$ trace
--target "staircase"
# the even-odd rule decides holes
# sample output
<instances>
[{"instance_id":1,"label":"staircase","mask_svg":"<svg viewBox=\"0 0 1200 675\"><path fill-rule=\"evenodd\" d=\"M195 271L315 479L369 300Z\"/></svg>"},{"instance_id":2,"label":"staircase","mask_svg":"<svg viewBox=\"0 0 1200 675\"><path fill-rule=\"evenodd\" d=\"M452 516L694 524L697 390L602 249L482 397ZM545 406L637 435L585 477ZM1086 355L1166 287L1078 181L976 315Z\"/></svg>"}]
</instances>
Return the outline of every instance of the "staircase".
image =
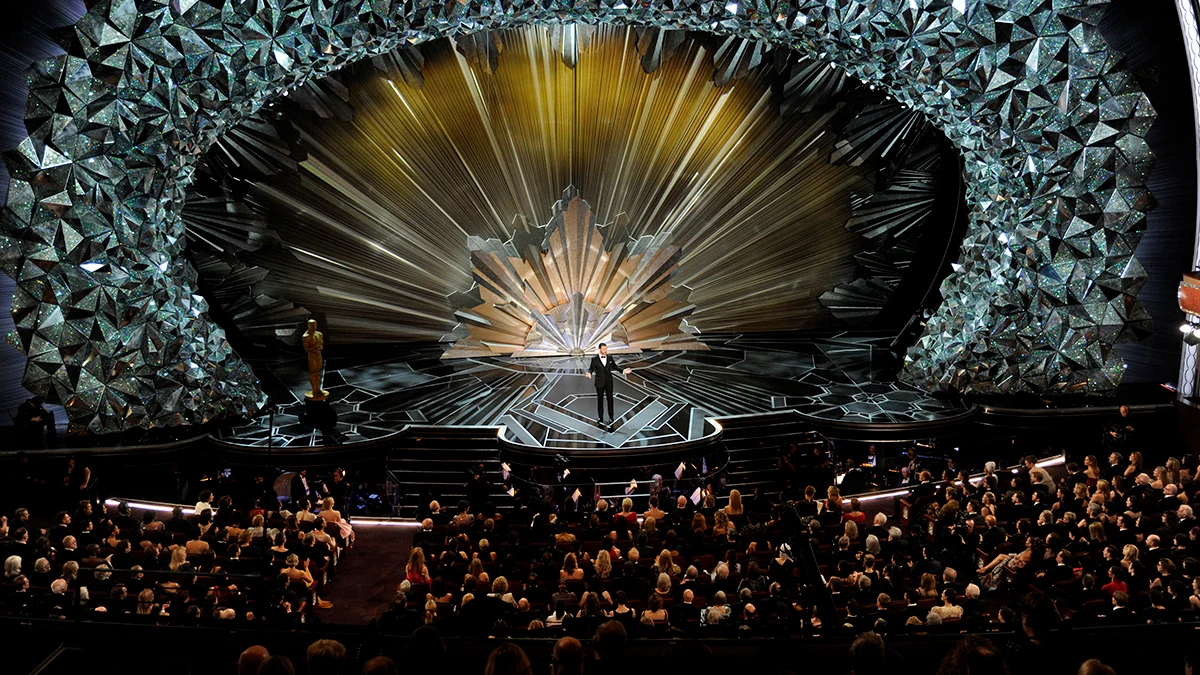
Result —
<instances>
[{"instance_id":1,"label":"staircase","mask_svg":"<svg viewBox=\"0 0 1200 675\"><path fill-rule=\"evenodd\" d=\"M454 512L458 501L467 498L467 484L471 467L482 463L490 483L485 496L499 508L510 507L513 502L501 482L501 453L495 427L419 427L400 440L386 458L388 485L397 516L414 517L433 499L438 500L444 509ZM737 489L747 496L759 488L764 494L784 489L777 466L780 449L790 443L797 443L802 453L809 453L826 441L819 433L804 428L792 414L783 413L776 415L733 416L721 419L724 429L723 439L705 457L707 472L722 471L729 489ZM595 480L603 497L616 505L626 496L632 497L641 509L650 487L644 467L621 466L587 468L588 486ZM673 465L659 469L669 487L674 486ZM631 478L638 478L637 488L628 495L624 492ZM701 459L689 460L699 472ZM684 478L690 486L697 479Z\"/></svg>"},{"instance_id":2,"label":"staircase","mask_svg":"<svg viewBox=\"0 0 1200 675\"><path fill-rule=\"evenodd\" d=\"M736 489L747 495L759 488L763 493L780 491L784 488L777 467L780 450L791 443L796 443L801 453L811 453L826 441L818 432L806 429L798 425L796 418L789 413L775 415L734 416L720 419L725 431L722 440L728 451L728 465L725 473L728 489Z\"/></svg>"},{"instance_id":3,"label":"staircase","mask_svg":"<svg viewBox=\"0 0 1200 675\"><path fill-rule=\"evenodd\" d=\"M500 463L496 427L437 427L408 434L402 441L403 445L395 446L386 458L388 481L394 499L396 516L415 517L419 509L426 507L431 499L437 499L445 510L455 513L457 502L467 498L467 484L472 466L482 464L490 483L486 497L499 508L508 508L512 501L500 483Z\"/></svg>"}]
</instances>

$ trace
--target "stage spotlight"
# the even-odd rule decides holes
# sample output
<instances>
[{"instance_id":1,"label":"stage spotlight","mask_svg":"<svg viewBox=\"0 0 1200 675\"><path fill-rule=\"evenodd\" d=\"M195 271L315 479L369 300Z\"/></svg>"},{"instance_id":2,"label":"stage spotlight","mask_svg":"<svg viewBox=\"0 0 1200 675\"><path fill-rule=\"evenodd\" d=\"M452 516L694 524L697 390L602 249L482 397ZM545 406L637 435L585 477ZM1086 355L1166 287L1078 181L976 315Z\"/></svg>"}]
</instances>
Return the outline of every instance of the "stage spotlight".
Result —
<instances>
[{"instance_id":1,"label":"stage spotlight","mask_svg":"<svg viewBox=\"0 0 1200 675\"><path fill-rule=\"evenodd\" d=\"M1192 345L1200 344L1200 325L1186 321L1179 326L1181 337L1185 344Z\"/></svg>"}]
</instances>

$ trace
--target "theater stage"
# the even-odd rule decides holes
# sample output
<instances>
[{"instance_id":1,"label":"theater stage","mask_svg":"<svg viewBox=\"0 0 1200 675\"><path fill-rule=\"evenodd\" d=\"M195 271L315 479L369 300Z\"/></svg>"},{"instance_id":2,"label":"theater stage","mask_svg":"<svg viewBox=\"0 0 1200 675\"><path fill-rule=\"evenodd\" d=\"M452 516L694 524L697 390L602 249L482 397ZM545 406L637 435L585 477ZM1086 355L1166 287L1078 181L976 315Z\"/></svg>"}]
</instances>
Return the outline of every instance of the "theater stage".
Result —
<instances>
[{"instance_id":1,"label":"theater stage","mask_svg":"<svg viewBox=\"0 0 1200 675\"><path fill-rule=\"evenodd\" d=\"M817 338L752 335L705 335L706 352L648 352L617 357L634 371L616 385L617 428L611 433L595 426L596 398L583 358L480 358L441 360L441 345L369 346L327 350L325 385L338 420L335 426L321 431L305 424L303 394L310 387L303 357L253 364L277 408L272 423L266 414L217 436L221 442L242 447L267 447L294 448L384 442L410 425L456 427L502 426L505 442L530 448L572 450L678 446L716 436L720 418L795 411L800 418L841 424L898 425L947 420L964 416L969 409L960 402L929 396L894 381L895 361L885 348L889 339L838 335Z\"/></svg>"}]
</instances>

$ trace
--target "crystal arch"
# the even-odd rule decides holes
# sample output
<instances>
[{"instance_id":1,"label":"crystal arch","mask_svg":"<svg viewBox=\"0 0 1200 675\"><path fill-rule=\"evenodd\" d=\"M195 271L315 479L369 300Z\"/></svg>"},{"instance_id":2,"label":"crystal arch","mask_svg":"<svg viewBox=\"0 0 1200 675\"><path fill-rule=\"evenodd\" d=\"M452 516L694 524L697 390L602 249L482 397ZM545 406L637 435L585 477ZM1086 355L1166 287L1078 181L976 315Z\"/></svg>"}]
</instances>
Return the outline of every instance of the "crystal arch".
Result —
<instances>
[{"instance_id":1,"label":"crystal arch","mask_svg":"<svg viewBox=\"0 0 1200 675\"><path fill-rule=\"evenodd\" d=\"M196 158L225 130L275 96L348 63L437 37L534 23L610 22L711 31L775 43L834 63L927 116L964 152L971 222L956 272L942 287L945 301L910 354L904 377L917 386L965 391L1100 391L1116 386L1124 366L1113 344L1136 337L1147 317L1135 299L1145 275L1133 257L1151 200L1144 182L1153 159L1144 137L1154 115L1148 100L1095 29L1104 5L1093 0L813 0L726 3L680 2L368 2L364 0L236 0L164 3L158 0L98 0L77 24L67 54L34 64L26 113L30 137L5 158L12 174L4 226L2 267L18 281L12 309L18 326L14 341L30 358L24 384L63 401L73 424L104 433L129 427L196 423L255 411L264 398L253 375L234 353L194 289L195 272L181 255L183 193Z\"/></svg>"}]
</instances>

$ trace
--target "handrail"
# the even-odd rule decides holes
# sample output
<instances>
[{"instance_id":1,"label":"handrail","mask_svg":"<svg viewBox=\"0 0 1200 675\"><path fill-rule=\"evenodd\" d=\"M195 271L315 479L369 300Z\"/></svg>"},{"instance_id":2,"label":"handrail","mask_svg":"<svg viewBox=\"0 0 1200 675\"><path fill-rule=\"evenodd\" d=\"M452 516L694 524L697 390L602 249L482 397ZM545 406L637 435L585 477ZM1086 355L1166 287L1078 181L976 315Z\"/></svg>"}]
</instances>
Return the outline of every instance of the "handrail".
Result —
<instances>
[{"instance_id":1,"label":"handrail","mask_svg":"<svg viewBox=\"0 0 1200 675\"><path fill-rule=\"evenodd\" d=\"M1002 406L984 403L978 404L983 415L993 415L1000 414L1004 415L1036 417L1041 416L1051 417L1066 416L1080 417L1104 414L1109 415L1117 414L1121 406L1119 403L1115 404L1091 406L1077 406L1058 408L1023 408ZM1173 409L1175 401L1170 402L1139 404L1126 404L1131 412L1150 412Z\"/></svg>"},{"instance_id":2,"label":"handrail","mask_svg":"<svg viewBox=\"0 0 1200 675\"><path fill-rule=\"evenodd\" d=\"M105 499L106 506L116 507L123 503L132 509L144 510L151 510L161 513L170 513L176 508L182 508L186 513L195 506L160 501L131 499L114 496ZM370 526L419 527L419 523L410 518L396 517L362 516L354 516L345 513L342 518L355 526L365 525Z\"/></svg>"},{"instance_id":3,"label":"handrail","mask_svg":"<svg viewBox=\"0 0 1200 675\"><path fill-rule=\"evenodd\" d=\"M878 491L870 491L859 493L842 495L844 500L854 498L862 502L906 495L911 493L919 484L909 487ZM1061 453L1035 461L1035 466L1043 468L1065 464L1065 455ZM1019 471L1023 464L1014 464L1002 469L997 467L996 474ZM968 480L974 483L983 480L986 475L984 471L968 476ZM929 482L938 488L944 487L952 484L957 485L960 481L939 481Z\"/></svg>"}]
</instances>

